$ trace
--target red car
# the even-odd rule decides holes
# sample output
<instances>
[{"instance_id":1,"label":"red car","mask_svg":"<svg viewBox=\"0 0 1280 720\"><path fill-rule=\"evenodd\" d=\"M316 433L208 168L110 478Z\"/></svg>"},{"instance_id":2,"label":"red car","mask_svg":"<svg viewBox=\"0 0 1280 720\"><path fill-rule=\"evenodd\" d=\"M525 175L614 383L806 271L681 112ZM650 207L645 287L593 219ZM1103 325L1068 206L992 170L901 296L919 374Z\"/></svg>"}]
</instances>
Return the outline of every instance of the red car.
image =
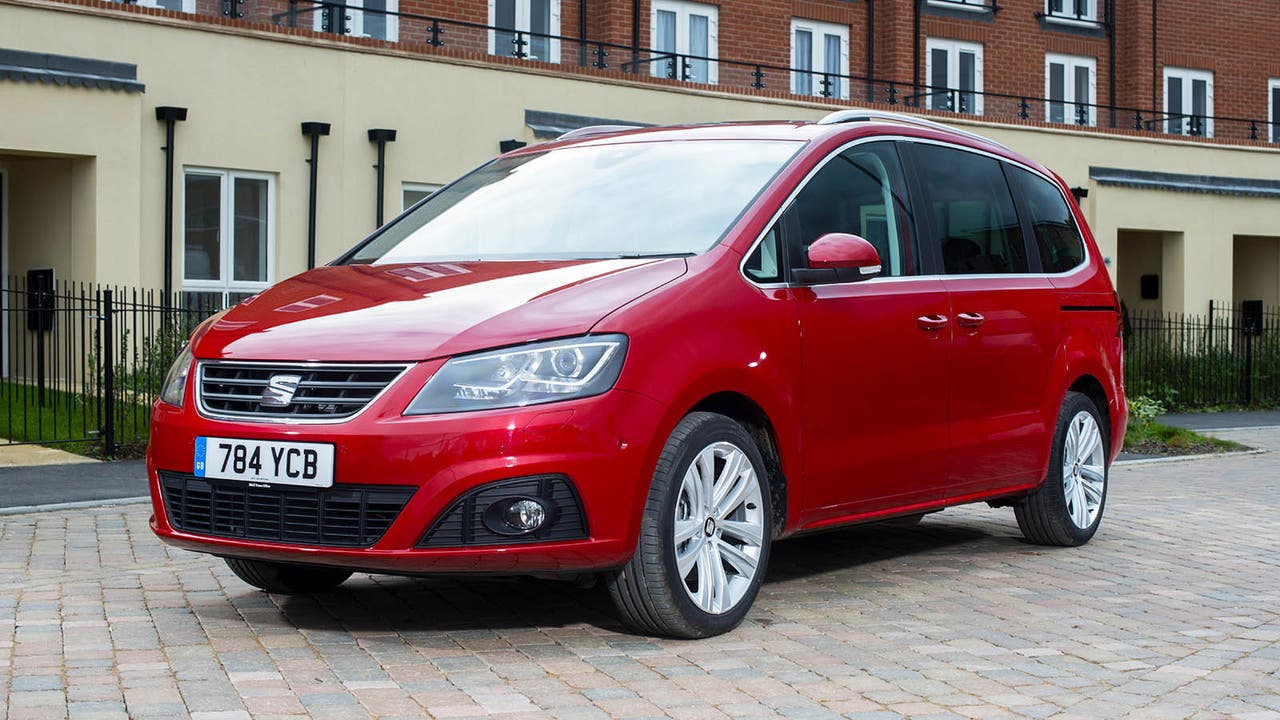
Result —
<instances>
[{"instance_id":1,"label":"red car","mask_svg":"<svg viewBox=\"0 0 1280 720\"><path fill-rule=\"evenodd\" d=\"M792 535L887 518L914 519L952 505L982 501L1013 508L1025 537L1036 544L1081 545L1096 532L1106 499L1108 469L1126 430L1119 306L1101 257L1070 191L1052 172L985 138L910 116L844 110L816 123L754 123L642 129L590 128L497 158L427 198L331 264L291 278L202 324L173 368L154 410L148 460L157 535L173 545L221 556L244 581L273 593L307 593L335 587L353 572L600 575L627 623L644 632L689 638L724 633L744 619L765 574L772 542Z\"/></svg>"}]
</instances>

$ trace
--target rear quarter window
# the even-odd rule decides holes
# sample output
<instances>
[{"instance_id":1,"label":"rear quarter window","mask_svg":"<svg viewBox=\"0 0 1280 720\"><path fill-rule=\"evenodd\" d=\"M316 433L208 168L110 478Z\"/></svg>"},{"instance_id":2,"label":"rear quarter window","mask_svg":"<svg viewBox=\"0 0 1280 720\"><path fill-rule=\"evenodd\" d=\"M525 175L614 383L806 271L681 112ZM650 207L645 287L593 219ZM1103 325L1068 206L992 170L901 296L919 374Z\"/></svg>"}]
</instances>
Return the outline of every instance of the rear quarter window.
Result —
<instances>
[{"instance_id":1,"label":"rear quarter window","mask_svg":"<svg viewBox=\"0 0 1280 720\"><path fill-rule=\"evenodd\" d=\"M1014 166L1007 166L1009 179L1024 206L1024 212L1029 219L1043 271L1047 273L1061 273L1069 271L1083 264L1085 257L1085 244L1066 199L1057 185L1033 173Z\"/></svg>"}]
</instances>

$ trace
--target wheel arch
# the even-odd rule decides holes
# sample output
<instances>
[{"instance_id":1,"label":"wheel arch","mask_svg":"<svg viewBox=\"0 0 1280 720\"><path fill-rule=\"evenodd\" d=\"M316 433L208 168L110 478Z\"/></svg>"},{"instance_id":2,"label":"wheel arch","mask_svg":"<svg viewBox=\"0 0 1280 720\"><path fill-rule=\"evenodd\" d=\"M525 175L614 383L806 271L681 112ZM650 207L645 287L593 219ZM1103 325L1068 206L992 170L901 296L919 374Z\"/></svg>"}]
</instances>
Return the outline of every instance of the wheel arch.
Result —
<instances>
[{"instance_id":1,"label":"wheel arch","mask_svg":"<svg viewBox=\"0 0 1280 720\"><path fill-rule=\"evenodd\" d=\"M751 398L737 391L720 391L703 398L686 411L684 415L694 412L712 412L726 416L742 425L752 437L765 461L768 474L772 508L771 527L774 539L781 536L785 530L788 513L787 501L789 492L787 478L782 461L782 450L774 424L763 408Z\"/></svg>"}]
</instances>

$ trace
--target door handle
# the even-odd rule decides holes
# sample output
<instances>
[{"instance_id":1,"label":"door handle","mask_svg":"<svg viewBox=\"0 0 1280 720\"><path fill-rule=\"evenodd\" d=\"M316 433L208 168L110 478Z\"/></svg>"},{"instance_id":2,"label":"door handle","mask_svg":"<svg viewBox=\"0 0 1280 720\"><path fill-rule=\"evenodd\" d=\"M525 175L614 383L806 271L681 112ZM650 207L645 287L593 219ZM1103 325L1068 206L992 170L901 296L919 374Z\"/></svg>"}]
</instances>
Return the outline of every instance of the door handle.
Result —
<instances>
[{"instance_id":1,"label":"door handle","mask_svg":"<svg viewBox=\"0 0 1280 720\"><path fill-rule=\"evenodd\" d=\"M959 313L957 316L957 322L961 327L972 328L976 328L982 325L985 321L985 317L979 313Z\"/></svg>"},{"instance_id":2,"label":"door handle","mask_svg":"<svg viewBox=\"0 0 1280 720\"><path fill-rule=\"evenodd\" d=\"M917 318L917 322L921 330L933 332L942 330L947 326L949 319L943 315L934 315L930 316L921 316Z\"/></svg>"}]
</instances>

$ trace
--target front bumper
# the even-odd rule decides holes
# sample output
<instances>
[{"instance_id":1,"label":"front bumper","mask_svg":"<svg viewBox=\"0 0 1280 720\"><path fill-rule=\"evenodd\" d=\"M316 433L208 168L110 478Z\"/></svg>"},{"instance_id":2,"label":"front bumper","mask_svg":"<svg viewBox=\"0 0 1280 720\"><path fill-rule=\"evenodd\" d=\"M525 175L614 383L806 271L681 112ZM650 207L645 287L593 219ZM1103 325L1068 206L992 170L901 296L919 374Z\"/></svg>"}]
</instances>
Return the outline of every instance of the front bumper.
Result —
<instances>
[{"instance_id":1,"label":"front bumper","mask_svg":"<svg viewBox=\"0 0 1280 720\"><path fill-rule=\"evenodd\" d=\"M596 397L518 409L413 417L398 414L407 401L402 392L389 393L351 421L316 425L222 421L200 416L194 408L190 391L183 409L159 403L153 408L148 470L154 514L151 527L162 540L175 546L215 555L330 566L396 574L443 573L570 573L606 569L624 564L632 555L654 460L663 439L656 436L666 408L648 397L618 389ZM370 546L355 548L225 537L179 530L168 515L161 488L160 472L190 474L193 469L195 439L200 436L335 443L335 486L410 487L411 497L378 540ZM567 477L578 495L589 536L578 540L419 548L423 535L457 499L473 489L499 481L541 475ZM413 370L398 385L416 390Z\"/></svg>"}]
</instances>

